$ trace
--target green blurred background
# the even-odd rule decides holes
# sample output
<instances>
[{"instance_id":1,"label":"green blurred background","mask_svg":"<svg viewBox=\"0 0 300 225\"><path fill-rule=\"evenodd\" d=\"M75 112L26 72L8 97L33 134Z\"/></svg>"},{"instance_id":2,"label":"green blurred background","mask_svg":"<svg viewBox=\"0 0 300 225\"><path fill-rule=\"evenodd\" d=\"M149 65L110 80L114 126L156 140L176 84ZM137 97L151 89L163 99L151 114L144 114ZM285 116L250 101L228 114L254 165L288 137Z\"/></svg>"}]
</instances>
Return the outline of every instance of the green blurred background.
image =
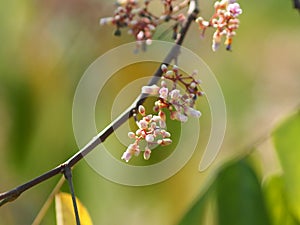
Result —
<instances>
[{"instance_id":1,"label":"green blurred background","mask_svg":"<svg viewBox=\"0 0 300 225\"><path fill-rule=\"evenodd\" d=\"M77 195L88 209L95 224L134 224L174 224L178 221L214 173L215 169L231 158L244 153L260 136L265 136L276 123L299 104L300 94L300 17L298 12L292 8L292 1L277 0L249 1L239 1L244 12L240 17L241 26L233 43L233 52L226 52L224 47L217 52L211 52L211 39L212 31L207 31L205 39L200 39L200 33L195 23L192 27L183 45L203 58L214 72L223 90L227 106L228 120L226 136L221 152L213 165L203 173L198 172L198 164L202 154L203 147L199 141L199 149L187 165L177 174L165 182L145 187L128 187L109 182L97 174L83 161L78 164L74 171L74 181ZM85 70L96 58L112 48L133 40L125 34L122 38L113 37L113 27L99 27L98 22L100 17L110 16L113 9L112 1L105 0L25 1L17 0L0 2L0 144L0 192L8 190L42 173L64 161L78 150L72 131L72 102L76 87ZM26 192L17 200L0 208L0 225L13 224L31 224L36 215L59 178L56 177ZM275 153L270 142L264 142L255 152L261 160L256 162L264 178L281 170ZM200 1L201 16L208 18L212 12L212 1ZM54 204L53 204L41 224L55 224ZM103 124L109 123L109 118L96 117ZM106 106L111 100L108 95L102 104ZM111 87L113 93L117 93L119 89L117 85ZM122 79L124 86L133 78ZM209 131L204 130L202 135L207 135ZM156 36L164 31L159 29Z\"/></svg>"}]
</instances>

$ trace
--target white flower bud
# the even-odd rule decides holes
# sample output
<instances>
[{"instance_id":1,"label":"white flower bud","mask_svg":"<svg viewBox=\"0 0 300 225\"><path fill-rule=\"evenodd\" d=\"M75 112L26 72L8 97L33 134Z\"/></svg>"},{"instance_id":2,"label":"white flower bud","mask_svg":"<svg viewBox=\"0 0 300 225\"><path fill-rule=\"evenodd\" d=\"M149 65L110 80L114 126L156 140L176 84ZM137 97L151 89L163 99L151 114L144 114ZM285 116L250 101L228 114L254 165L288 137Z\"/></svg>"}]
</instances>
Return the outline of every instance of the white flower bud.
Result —
<instances>
[{"instance_id":1,"label":"white flower bud","mask_svg":"<svg viewBox=\"0 0 300 225\"><path fill-rule=\"evenodd\" d=\"M147 39L146 41L146 45L151 45L152 43L152 39Z\"/></svg>"},{"instance_id":2,"label":"white flower bud","mask_svg":"<svg viewBox=\"0 0 300 225\"><path fill-rule=\"evenodd\" d=\"M102 27L102 25L111 24L113 20L113 18L112 17L108 17L106 18L101 18L99 22Z\"/></svg>"},{"instance_id":3,"label":"white flower bud","mask_svg":"<svg viewBox=\"0 0 300 225\"><path fill-rule=\"evenodd\" d=\"M160 88L156 85L151 85L153 86L143 86L142 89L142 93L144 94L157 95Z\"/></svg>"},{"instance_id":4,"label":"white flower bud","mask_svg":"<svg viewBox=\"0 0 300 225\"><path fill-rule=\"evenodd\" d=\"M145 160L148 160L149 159L151 154L151 150L147 147L146 147L144 152L144 156L143 154Z\"/></svg>"},{"instance_id":5,"label":"white flower bud","mask_svg":"<svg viewBox=\"0 0 300 225\"><path fill-rule=\"evenodd\" d=\"M176 89L175 89L170 92L170 96L172 100L177 100L180 96L180 90Z\"/></svg>"},{"instance_id":6,"label":"white flower bud","mask_svg":"<svg viewBox=\"0 0 300 225\"><path fill-rule=\"evenodd\" d=\"M136 131L136 135L139 136L141 135L142 131L143 130L139 129Z\"/></svg>"},{"instance_id":7,"label":"white flower bud","mask_svg":"<svg viewBox=\"0 0 300 225\"><path fill-rule=\"evenodd\" d=\"M165 128L166 126L166 122L162 120L160 120L159 123L159 125L161 128Z\"/></svg>"},{"instance_id":8,"label":"white flower bud","mask_svg":"<svg viewBox=\"0 0 300 225\"><path fill-rule=\"evenodd\" d=\"M170 70L166 72L165 75L167 77L172 77L174 74L175 73L171 70Z\"/></svg>"},{"instance_id":9,"label":"white flower bud","mask_svg":"<svg viewBox=\"0 0 300 225\"><path fill-rule=\"evenodd\" d=\"M144 36L144 32L142 31L140 31L137 35L137 39L140 40L142 40Z\"/></svg>"},{"instance_id":10,"label":"white flower bud","mask_svg":"<svg viewBox=\"0 0 300 225\"><path fill-rule=\"evenodd\" d=\"M166 139L158 140L157 143L159 145L164 146L168 145L172 143L172 140L168 138L164 138Z\"/></svg>"},{"instance_id":11,"label":"white flower bud","mask_svg":"<svg viewBox=\"0 0 300 225\"><path fill-rule=\"evenodd\" d=\"M138 123L139 128L142 129L146 129L148 127L148 123L146 121L142 120L141 119Z\"/></svg>"},{"instance_id":12,"label":"white flower bud","mask_svg":"<svg viewBox=\"0 0 300 225\"><path fill-rule=\"evenodd\" d=\"M156 128L156 124L157 123L153 122L150 124L151 129L155 130L154 129Z\"/></svg>"},{"instance_id":13,"label":"white flower bud","mask_svg":"<svg viewBox=\"0 0 300 225\"><path fill-rule=\"evenodd\" d=\"M196 83L194 82L193 81L190 85L190 87L194 89L196 87Z\"/></svg>"},{"instance_id":14,"label":"white flower bud","mask_svg":"<svg viewBox=\"0 0 300 225\"><path fill-rule=\"evenodd\" d=\"M126 151L125 151L122 156L121 159L126 161L127 162L131 159L132 155L130 152Z\"/></svg>"},{"instance_id":15,"label":"white flower bud","mask_svg":"<svg viewBox=\"0 0 300 225\"><path fill-rule=\"evenodd\" d=\"M129 132L128 135L128 137L132 139L135 138L135 134L133 132Z\"/></svg>"},{"instance_id":16,"label":"white flower bud","mask_svg":"<svg viewBox=\"0 0 300 225\"><path fill-rule=\"evenodd\" d=\"M171 136L171 134L165 130L161 130L161 136L162 134L163 138L167 138Z\"/></svg>"},{"instance_id":17,"label":"white flower bud","mask_svg":"<svg viewBox=\"0 0 300 225\"><path fill-rule=\"evenodd\" d=\"M175 118L181 122L187 122L188 118L187 116L181 113L177 113L177 118Z\"/></svg>"},{"instance_id":18,"label":"white flower bud","mask_svg":"<svg viewBox=\"0 0 300 225\"><path fill-rule=\"evenodd\" d=\"M154 140L154 136L152 134L148 134L147 136L146 134L145 140L148 142L152 143Z\"/></svg>"},{"instance_id":19,"label":"white flower bud","mask_svg":"<svg viewBox=\"0 0 300 225\"><path fill-rule=\"evenodd\" d=\"M185 109L185 113L190 116L192 116L198 118L201 116L201 112L191 107L186 107Z\"/></svg>"},{"instance_id":20,"label":"white flower bud","mask_svg":"<svg viewBox=\"0 0 300 225\"><path fill-rule=\"evenodd\" d=\"M161 120L160 116L153 116L153 119L151 119L155 122L159 122Z\"/></svg>"},{"instance_id":21,"label":"white flower bud","mask_svg":"<svg viewBox=\"0 0 300 225\"><path fill-rule=\"evenodd\" d=\"M166 121L166 115L163 111L159 111L158 116L159 114L159 116L162 121Z\"/></svg>"},{"instance_id":22,"label":"white flower bud","mask_svg":"<svg viewBox=\"0 0 300 225\"><path fill-rule=\"evenodd\" d=\"M161 87L167 87L167 84L165 80L162 80L161 83Z\"/></svg>"},{"instance_id":23,"label":"white flower bud","mask_svg":"<svg viewBox=\"0 0 300 225\"><path fill-rule=\"evenodd\" d=\"M139 105L138 109L139 113L143 116L145 116L145 109L143 105Z\"/></svg>"},{"instance_id":24,"label":"white flower bud","mask_svg":"<svg viewBox=\"0 0 300 225\"><path fill-rule=\"evenodd\" d=\"M165 74L167 71L167 66L164 64L161 65L161 69Z\"/></svg>"},{"instance_id":25,"label":"white flower bud","mask_svg":"<svg viewBox=\"0 0 300 225\"><path fill-rule=\"evenodd\" d=\"M172 69L175 73L177 73L179 69L178 66L174 65Z\"/></svg>"},{"instance_id":26,"label":"white flower bud","mask_svg":"<svg viewBox=\"0 0 300 225\"><path fill-rule=\"evenodd\" d=\"M168 91L168 88L164 87L163 87L159 90L160 97L164 99L167 99L169 89Z\"/></svg>"}]
</instances>

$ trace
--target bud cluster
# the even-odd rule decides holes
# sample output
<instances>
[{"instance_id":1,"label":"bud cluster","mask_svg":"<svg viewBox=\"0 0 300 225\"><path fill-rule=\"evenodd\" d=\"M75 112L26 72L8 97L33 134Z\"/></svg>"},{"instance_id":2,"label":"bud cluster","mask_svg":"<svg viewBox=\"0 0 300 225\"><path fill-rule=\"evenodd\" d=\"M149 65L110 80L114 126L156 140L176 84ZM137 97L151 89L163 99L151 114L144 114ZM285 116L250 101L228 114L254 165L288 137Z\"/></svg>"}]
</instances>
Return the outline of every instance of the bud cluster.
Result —
<instances>
[{"instance_id":1,"label":"bud cluster","mask_svg":"<svg viewBox=\"0 0 300 225\"><path fill-rule=\"evenodd\" d=\"M211 27L215 28L216 30L213 35L213 40L212 47L213 51L216 51L220 45L222 37L226 37L225 44L227 50L231 50L232 39L236 34L235 30L239 27L239 23L238 15L242 14L242 10L239 4L234 0L221 0L214 3L215 13L209 21L204 20L202 17L198 17L196 20L199 26L203 31L203 36L206 28Z\"/></svg>"},{"instance_id":2,"label":"bud cluster","mask_svg":"<svg viewBox=\"0 0 300 225\"><path fill-rule=\"evenodd\" d=\"M158 98L153 107L154 114L147 114L144 106L140 105L138 109L138 114L143 118L138 121L136 113L134 116L138 128L136 132L129 132L127 136L135 140L134 143L129 145L129 146L121 158L127 162L131 159L133 155L138 156L142 150L145 161L149 159L151 154L151 149L159 145L164 146L172 143L171 134L166 129L166 115L165 111L170 111L170 119L185 122L188 120L188 116L199 118L201 115L200 111L195 109L195 102L199 96L204 94L200 89L200 81L195 79L196 72L186 76L186 75L181 74L177 66L174 66L170 71L165 64L160 67L163 72L162 80L160 86L154 85L142 87L142 93L154 96ZM179 90L179 86L183 86L184 91ZM167 84L171 82L171 85ZM167 87L171 86L171 88Z\"/></svg>"},{"instance_id":3,"label":"bud cluster","mask_svg":"<svg viewBox=\"0 0 300 225\"><path fill-rule=\"evenodd\" d=\"M161 15L157 16L150 12L149 7L151 0L145 0L141 7L137 0L120 0L116 3L117 7L112 17L102 18L100 20L100 25L110 24L116 26L116 29L114 33L117 36L121 36L121 28L128 28L128 33L134 36L137 46L137 50L141 47L145 50L146 45L150 45L152 42L153 35L157 26L163 22L168 22L166 21L172 20L176 21L176 25L174 27L178 28L178 24L182 24L186 19L184 15L180 13L175 15L176 11L177 12L188 5L189 1L185 0L181 3L174 5L175 0L162 0L163 8Z\"/></svg>"}]
</instances>

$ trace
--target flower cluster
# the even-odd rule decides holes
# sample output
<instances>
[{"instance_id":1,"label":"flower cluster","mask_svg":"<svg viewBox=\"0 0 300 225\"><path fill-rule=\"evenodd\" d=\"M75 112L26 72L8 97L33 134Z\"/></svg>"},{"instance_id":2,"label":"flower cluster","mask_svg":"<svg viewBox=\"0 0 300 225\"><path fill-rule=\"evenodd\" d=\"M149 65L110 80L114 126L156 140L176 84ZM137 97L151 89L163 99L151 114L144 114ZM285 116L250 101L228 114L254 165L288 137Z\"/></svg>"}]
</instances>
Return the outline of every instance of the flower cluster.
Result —
<instances>
[{"instance_id":1,"label":"flower cluster","mask_svg":"<svg viewBox=\"0 0 300 225\"><path fill-rule=\"evenodd\" d=\"M162 12L160 16L156 16L149 11L148 7L151 0L145 0L143 5L141 7L137 0L119 0L117 3L117 7L112 17L102 18L100 20L100 25L110 24L116 26L115 35L120 37L121 33L121 28L128 28L128 33L134 36L137 45L137 49L141 48L145 49L148 44L149 46L152 42L153 35L157 26L162 23L170 20L174 20L178 23L173 27L178 27L178 24L182 24L185 20L185 16L182 14L175 15L174 13L187 6L189 1L186 0L181 3L177 5L174 5L174 0L162 0L163 8Z\"/></svg>"},{"instance_id":2,"label":"flower cluster","mask_svg":"<svg viewBox=\"0 0 300 225\"><path fill-rule=\"evenodd\" d=\"M143 139L146 143L146 144L143 150L143 156L145 160L150 159L151 149L157 145L165 146L173 142L169 137L171 136L170 133L165 130L166 126L165 119L166 121L166 117L164 113L160 113L159 115L150 115L152 114L147 115L144 106L140 105L138 110L140 115L143 117L138 122L135 114L136 123L139 129L135 132L129 132L128 134L129 138L135 139L134 143L129 145L127 149L123 154L121 158L127 162L130 160L133 155L137 156L141 153L140 147L142 144Z\"/></svg>"},{"instance_id":3,"label":"flower cluster","mask_svg":"<svg viewBox=\"0 0 300 225\"><path fill-rule=\"evenodd\" d=\"M213 51L216 51L220 45L222 37L226 37L225 44L227 50L231 50L232 39L236 34L235 30L239 27L239 23L238 15L242 14L242 10L239 4L234 0L222 0L218 1L214 4L215 12L211 19L209 21L205 21L202 17L197 18L196 21L199 25L200 29L202 29L204 34L206 27L212 27L216 29L213 36L213 42L212 47Z\"/></svg>"},{"instance_id":4,"label":"flower cluster","mask_svg":"<svg viewBox=\"0 0 300 225\"><path fill-rule=\"evenodd\" d=\"M151 150L158 145L164 146L172 143L171 134L166 129L166 115L165 110L170 111L170 119L185 122L188 120L188 116L199 118L201 115L200 111L195 109L195 102L199 96L204 94L200 89L200 81L195 79L196 71L190 75L186 76L182 75L176 65L170 71L165 64L161 68L163 72L162 80L160 86L154 85L142 87L142 93L159 97L154 104L153 110L155 114L146 114L145 106L139 105L138 112L143 118L138 121L136 113L134 116L138 128L136 132L129 132L128 134L129 138L135 139L134 143L129 145L129 146L121 158L127 162L131 159L133 155L138 156L142 150L143 151L144 159L148 160L151 154ZM184 89L183 94L179 87L183 85ZM171 83L171 88L168 87L168 82Z\"/></svg>"}]
</instances>

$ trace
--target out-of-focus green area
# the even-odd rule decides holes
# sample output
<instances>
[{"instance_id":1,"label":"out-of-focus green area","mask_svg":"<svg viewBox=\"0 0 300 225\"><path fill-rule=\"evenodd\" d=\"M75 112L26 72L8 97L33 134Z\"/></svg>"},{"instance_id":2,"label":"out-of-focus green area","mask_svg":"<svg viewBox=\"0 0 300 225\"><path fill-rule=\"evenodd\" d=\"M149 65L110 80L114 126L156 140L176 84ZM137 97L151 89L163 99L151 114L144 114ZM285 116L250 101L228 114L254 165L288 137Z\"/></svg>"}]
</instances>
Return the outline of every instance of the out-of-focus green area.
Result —
<instances>
[{"instance_id":1,"label":"out-of-focus green area","mask_svg":"<svg viewBox=\"0 0 300 225\"><path fill-rule=\"evenodd\" d=\"M178 222L204 186L211 180L215 170L227 160L243 153L260 137L266 135L279 119L299 104L300 90L299 62L300 50L300 14L292 8L292 1L250 1L240 0L243 13L240 18L241 24L233 43L233 52L226 52L225 47L216 52L211 52L211 39L212 31L207 31L205 39L200 39L200 32L196 24L192 26L184 45L203 58L214 72L223 90L228 114L227 133L220 153L216 161L207 171L200 173L198 167L203 148L200 141L198 150L186 166L174 176L165 182L145 187L128 187L109 182L97 174L83 161L78 164L74 171L75 189L78 197L88 209L95 224L146 224L174 224ZM0 2L0 160L0 192L8 190L42 173L64 161L78 150L72 131L72 102L76 87L85 70L96 58L111 49L132 40L128 35L123 38L113 37L113 27L99 27L98 22L100 17L110 16L113 9L112 1L73 0L57 1L26 1L14 0ZM0 225L15 224L30 224L60 177L56 177L24 193L19 199L0 208ZM282 170L275 152L270 142L263 142L254 153L261 159L254 162L262 178ZM112 93L102 94L103 102L98 102L96 119L99 124L109 123L110 105L114 95L133 78L126 77L117 84L111 84L106 88ZM209 1L201 1L201 15L207 18L211 15L213 2ZM55 218L53 204L41 224L54 224ZM124 149L114 149L112 154L121 155ZM143 73L143 69L135 71L137 76ZM209 131L201 130L202 135L208 135ZM213 220L207 219L208 224L213 224ZM158 34L164 31L158 30ZM67 187L62 188L67 191Z\"/></svg>"}]
</instances>

